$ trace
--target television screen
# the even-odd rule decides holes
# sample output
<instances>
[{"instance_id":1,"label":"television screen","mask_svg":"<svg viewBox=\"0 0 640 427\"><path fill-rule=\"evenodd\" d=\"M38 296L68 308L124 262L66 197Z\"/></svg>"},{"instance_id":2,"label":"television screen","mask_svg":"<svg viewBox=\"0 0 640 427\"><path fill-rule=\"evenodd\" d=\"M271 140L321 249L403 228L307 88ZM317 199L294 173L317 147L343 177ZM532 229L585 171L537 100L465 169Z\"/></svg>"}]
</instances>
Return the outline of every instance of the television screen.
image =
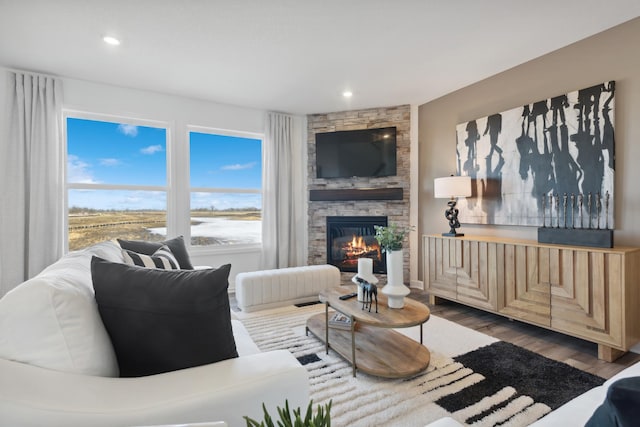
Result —
<instances>
[{"instance_id":1,"label":"television screen","mask_svg":"<svg viewBox=\"0 0 640 427\"><path fill-rule=\"evenodd\" d=\"M382 128L321 133L316 133L316 169L318 178L371 177L396 176L396 128L392 127Z\"/></svg>"}]
</instances>

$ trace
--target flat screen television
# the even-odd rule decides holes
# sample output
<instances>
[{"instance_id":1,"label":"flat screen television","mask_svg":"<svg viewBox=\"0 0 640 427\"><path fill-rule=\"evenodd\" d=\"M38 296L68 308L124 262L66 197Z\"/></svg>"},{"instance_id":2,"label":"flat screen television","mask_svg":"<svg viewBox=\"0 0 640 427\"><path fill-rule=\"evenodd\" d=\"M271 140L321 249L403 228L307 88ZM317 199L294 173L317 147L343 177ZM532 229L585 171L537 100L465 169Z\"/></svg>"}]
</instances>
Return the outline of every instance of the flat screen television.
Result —
<instances>
[{"instance_id":1,"label":"flat screen television","mask_svg":"<svg viewBox=\"0 0 640 427\"><path fill-rule=\"evenodd\" d=\"M318 178L380 177L397 175L396 158L396 127L330 132L316 134L316 173Z\"/></svg>"}]
</instances>

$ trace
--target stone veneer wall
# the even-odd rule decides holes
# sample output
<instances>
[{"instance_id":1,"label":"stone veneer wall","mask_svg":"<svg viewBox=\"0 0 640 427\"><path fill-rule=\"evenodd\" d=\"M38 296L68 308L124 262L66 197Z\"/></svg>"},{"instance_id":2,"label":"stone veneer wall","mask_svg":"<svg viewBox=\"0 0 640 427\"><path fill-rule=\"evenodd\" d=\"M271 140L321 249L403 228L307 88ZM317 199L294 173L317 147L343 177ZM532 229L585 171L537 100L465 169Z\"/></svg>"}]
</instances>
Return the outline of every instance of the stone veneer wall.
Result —
<instances>
[{"instance_id":1,"label":"stone veneer wall","mask_svg":"<svg viewBox=\"0 0 640 427\"><path fill-rule=\"evenodd\" d=\"M309 201L308 210L309 245L308 260L309 265L326 264L326 216L387 216L389 223L396 223L401 226L409 226L410 164L410 105L310 115L308 119L308 190L336 189L403 188L403 200ZM390 127L397 127L397 175L388 177L364 178L345 178L323 179L316 178L315 151L315 133L348 130ZM405 283L409 283L409 239L404 242L404 275ZM351 279L354 273L342 273L343 282ZM381 284L386 283L386 278L382 276Z\"/></svg>"}]
</instances>

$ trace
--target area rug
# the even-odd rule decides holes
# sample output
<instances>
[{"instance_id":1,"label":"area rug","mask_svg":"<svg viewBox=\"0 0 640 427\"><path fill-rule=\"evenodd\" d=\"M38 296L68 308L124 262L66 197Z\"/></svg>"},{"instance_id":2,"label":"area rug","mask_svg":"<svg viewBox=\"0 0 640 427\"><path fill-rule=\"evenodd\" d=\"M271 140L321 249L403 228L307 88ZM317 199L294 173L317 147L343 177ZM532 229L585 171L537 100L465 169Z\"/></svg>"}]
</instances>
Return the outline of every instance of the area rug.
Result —
<instances>
[{"instance_id":1,"label":"area rug","mask_svg":"<svg viewBox=\"0 0 640 427\"><path fill-rule=\"evenodd\" d=\"M392 380L374 377L360 372L353 379L351 366L333 351L326 355L324 344L311 334L305 335L306 318L324 310L323 304L301 307L291 307L238 315L261 350L288 349L309 371L311 397L315 405L332 402L331 418L333 426L423 426L444 416L452 417L462 424L477 426L526 426L578 395L602 383L603 379L521 348L434 316L424 326L424 343L431 352L430 366L426 371L412 378ZM419 336L419 328L398 329L398 331L415 339Z\"/></svg>"}]
</instances>

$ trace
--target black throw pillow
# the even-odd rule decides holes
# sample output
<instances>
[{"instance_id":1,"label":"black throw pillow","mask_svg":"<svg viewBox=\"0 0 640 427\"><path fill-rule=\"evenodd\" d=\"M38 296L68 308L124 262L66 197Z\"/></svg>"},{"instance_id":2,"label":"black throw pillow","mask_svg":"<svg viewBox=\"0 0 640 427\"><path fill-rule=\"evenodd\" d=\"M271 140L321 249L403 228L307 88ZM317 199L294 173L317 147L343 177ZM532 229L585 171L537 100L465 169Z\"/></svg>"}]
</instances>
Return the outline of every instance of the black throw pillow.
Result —
<instances>
[{"instance_id":1,"label":"black throw pillow","mask_svg":"<svg viewBox=\"0 0 640 427\"><path fill-rule=\"evenodd\" d=\"M604 402L598 407L586 424L586 427L618 427L637 426L640 419L640 377L623 378L612 383L607 391L607 395Z\"/></svg>"},{"instance_id":2,"label":"black throw pillow","mask_svg":"<svg viewBox=\"0 0 640 427\"><path fill-rule=\"evenodd\" d=\"M150 375L212 363L238 356L232 331L228 293L228 277L231 266L227 264L217 269L187 270L158 270L110 262L94 256L91 261L91 270L96 299L100 315L114 347L122 377L134 377Z\"/></svg>"},{"instance_id":3,"label":"black throw pillow","mask_svg":"<svg viewBox=\"0 0 640 427\"><path fill-rule=\"evenodd\" d=\"M121 248L146 255L152 255L164 245L168 246L178 262L181 269L193 270L193 266L191 263L190 258L185 245L183 236L179 236L172 239L166 240L162 242L153 242L138 240L129 240L117 239L118 242Z\"/></svg>"}]
</instances>

